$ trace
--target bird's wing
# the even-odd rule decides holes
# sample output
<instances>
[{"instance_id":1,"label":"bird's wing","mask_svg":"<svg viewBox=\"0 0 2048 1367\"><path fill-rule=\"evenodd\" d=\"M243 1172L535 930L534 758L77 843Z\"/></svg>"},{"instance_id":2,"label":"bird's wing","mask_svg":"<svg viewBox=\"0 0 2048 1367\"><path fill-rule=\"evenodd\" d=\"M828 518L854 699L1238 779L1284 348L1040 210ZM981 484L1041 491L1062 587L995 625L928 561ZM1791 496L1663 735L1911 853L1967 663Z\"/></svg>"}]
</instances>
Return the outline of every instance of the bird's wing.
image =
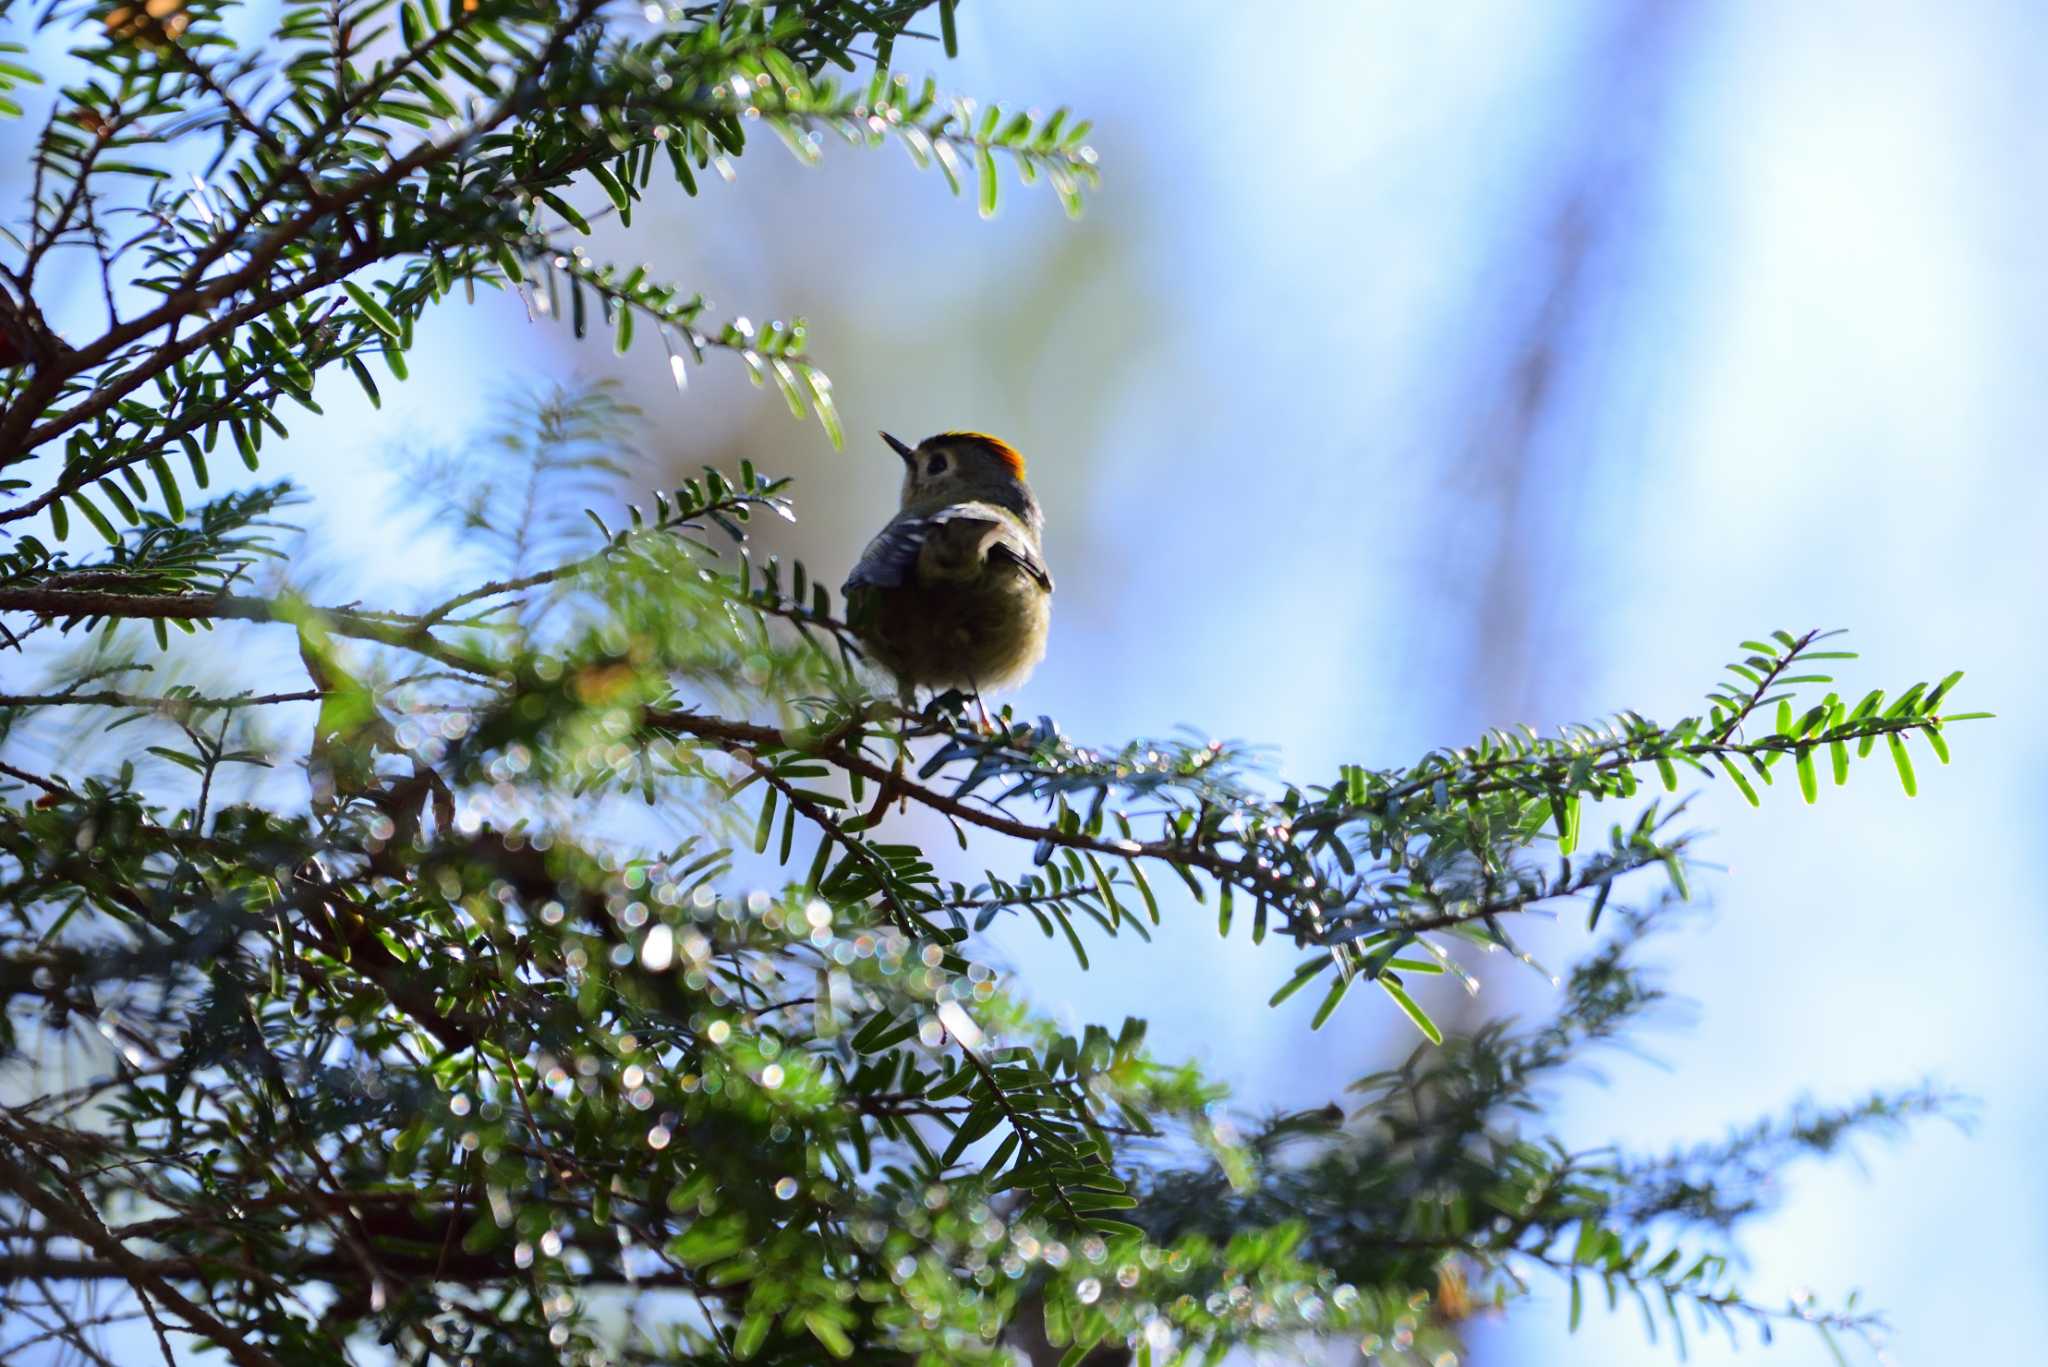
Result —
<instances>
[{"instance_id":1,"label":"bird's wing","mask_svg":"<svg viewBox=\"0 0 2048 1367\"><path fill-rule=\"evenodd\" d=\"M991 559L1002 558L1015 563L1047 593L1053 591L1053 580L1042 560L1025 538L1006 525L987 547L987 554Z\"/></svg>"},{"instance_id":2,"label":"bird's wing","mask_svg":"<svg viewBox=\"0 0 2048 1367\"><path fill-rule=\"evenodd\" d=\"M977 557L986 561L1006 560L1021 569L1046 592L1052 592L1052 579L1035 544L1020 519L1011 511L993 503L975 502L957 505L943 510L943 514L968 525L962 534L978 537Z\"/></svg>"},{"instance_id":3,"label":"bird's wing","mask_svg":"<svg viewBox=\"0 0 2048 1367\"><path fill-rule=\"evenodd\" d=\"M897 515L866 547L842 588L842 595L863 588L893 588L901 586L913 577L919 554L932 525L931 518Z\"/></svg>"},{"instance_id":4,"label":"bird's wing","mask_svg":"<svg viewBox=\"0 0 2048 1367\"><path fill-rule=\"evenodd\" d=\"M1015 563L1050 593L1051 577L1014 516L995 504L968 502L943 507L922 515L899 514L870 542L844 584L842 593L864 588L895 588L912 581L924 545L936 534L956 545L977 540L980 557L1000 557Z\"/></svg>"}]
</instances>

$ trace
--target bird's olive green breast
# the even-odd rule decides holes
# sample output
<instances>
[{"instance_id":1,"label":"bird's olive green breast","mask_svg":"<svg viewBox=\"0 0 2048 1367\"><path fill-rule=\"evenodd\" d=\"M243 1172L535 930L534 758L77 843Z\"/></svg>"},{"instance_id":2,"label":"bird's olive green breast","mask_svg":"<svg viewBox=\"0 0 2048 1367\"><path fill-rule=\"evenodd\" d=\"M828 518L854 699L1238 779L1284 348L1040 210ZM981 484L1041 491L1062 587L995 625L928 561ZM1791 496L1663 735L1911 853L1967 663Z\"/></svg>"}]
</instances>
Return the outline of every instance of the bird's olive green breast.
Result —
<instances>
[{"instance_id":1,"label":"bird's olive green breast","mask_svg":"<svg viewBox=\"0 0 2048 1367\"><path fill-rule=\"evenodd\" d=\"M997 689L1020 681L1042 658L1050 620L1051 594L1019 564L991 558L973 578L928 579L919 575L894 588L865 587L848 594L855 624L878 661L906 684L931 688Z\"/></svg>"}]
</instances>

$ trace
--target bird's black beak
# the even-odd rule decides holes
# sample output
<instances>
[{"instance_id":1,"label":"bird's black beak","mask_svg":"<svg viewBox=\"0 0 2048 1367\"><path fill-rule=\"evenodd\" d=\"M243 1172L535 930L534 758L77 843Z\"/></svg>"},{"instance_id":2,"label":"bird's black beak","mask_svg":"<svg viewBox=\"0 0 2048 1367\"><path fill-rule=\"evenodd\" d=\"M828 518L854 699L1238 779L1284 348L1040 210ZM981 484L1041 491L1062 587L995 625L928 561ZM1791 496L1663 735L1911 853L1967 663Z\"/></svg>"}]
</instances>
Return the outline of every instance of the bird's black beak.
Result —
<instances>
[{"instance_id":1,"label":"bird's black beak","mask_svg":"<svg viewBox=\"0 0 2048 1367\"><path fill-rule=\"evenodd\" d=\"M885 443L899 455L907 466L914 466L915 460L915 452L913 448L886 432L879 433Z\"/></svg>"}]
</instances>

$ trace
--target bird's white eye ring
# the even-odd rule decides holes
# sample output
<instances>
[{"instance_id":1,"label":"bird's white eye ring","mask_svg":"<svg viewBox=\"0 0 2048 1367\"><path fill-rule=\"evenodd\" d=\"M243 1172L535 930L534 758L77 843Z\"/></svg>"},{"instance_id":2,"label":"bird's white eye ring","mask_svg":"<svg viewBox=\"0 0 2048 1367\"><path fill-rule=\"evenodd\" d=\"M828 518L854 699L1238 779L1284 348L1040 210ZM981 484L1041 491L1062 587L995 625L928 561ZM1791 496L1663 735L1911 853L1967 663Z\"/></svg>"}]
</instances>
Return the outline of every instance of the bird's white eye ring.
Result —
<instances>
[{"instance_id":1,"label":"bird's white eye ring","mask_svg":"<svg viewBox=\"0 0 2048 1367\"><path fill-rule=\"evenodd\" d=\"M948 470L949 458L943 453L936 453L930 457L926 469L927 477L933 477L943 475Z\"/></svg>"}]
</instances>

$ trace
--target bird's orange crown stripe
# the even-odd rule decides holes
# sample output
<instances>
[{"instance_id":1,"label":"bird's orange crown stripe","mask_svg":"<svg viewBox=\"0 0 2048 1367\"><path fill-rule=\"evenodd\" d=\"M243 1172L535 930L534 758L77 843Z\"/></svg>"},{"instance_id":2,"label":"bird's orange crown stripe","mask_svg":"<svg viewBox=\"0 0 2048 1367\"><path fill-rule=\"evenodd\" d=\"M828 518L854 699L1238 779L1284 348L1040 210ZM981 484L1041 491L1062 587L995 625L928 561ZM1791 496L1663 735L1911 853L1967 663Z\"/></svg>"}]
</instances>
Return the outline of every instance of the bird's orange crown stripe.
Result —
<instances>
[{"instance_id":1,"label":"bird's orange crown stripe","mask_svg":"<svg viewBox=\"0 0 2048 1367\"><path fill-rule=\"evenodd\" d=\"M942 439L973 442L985 448L1005 463L1017 478L1022 479L1025 473L1025 460L1017 450L1002 440L984 433L969 431L953 431L940 434Z\"/></svg>"}]
</instances>

